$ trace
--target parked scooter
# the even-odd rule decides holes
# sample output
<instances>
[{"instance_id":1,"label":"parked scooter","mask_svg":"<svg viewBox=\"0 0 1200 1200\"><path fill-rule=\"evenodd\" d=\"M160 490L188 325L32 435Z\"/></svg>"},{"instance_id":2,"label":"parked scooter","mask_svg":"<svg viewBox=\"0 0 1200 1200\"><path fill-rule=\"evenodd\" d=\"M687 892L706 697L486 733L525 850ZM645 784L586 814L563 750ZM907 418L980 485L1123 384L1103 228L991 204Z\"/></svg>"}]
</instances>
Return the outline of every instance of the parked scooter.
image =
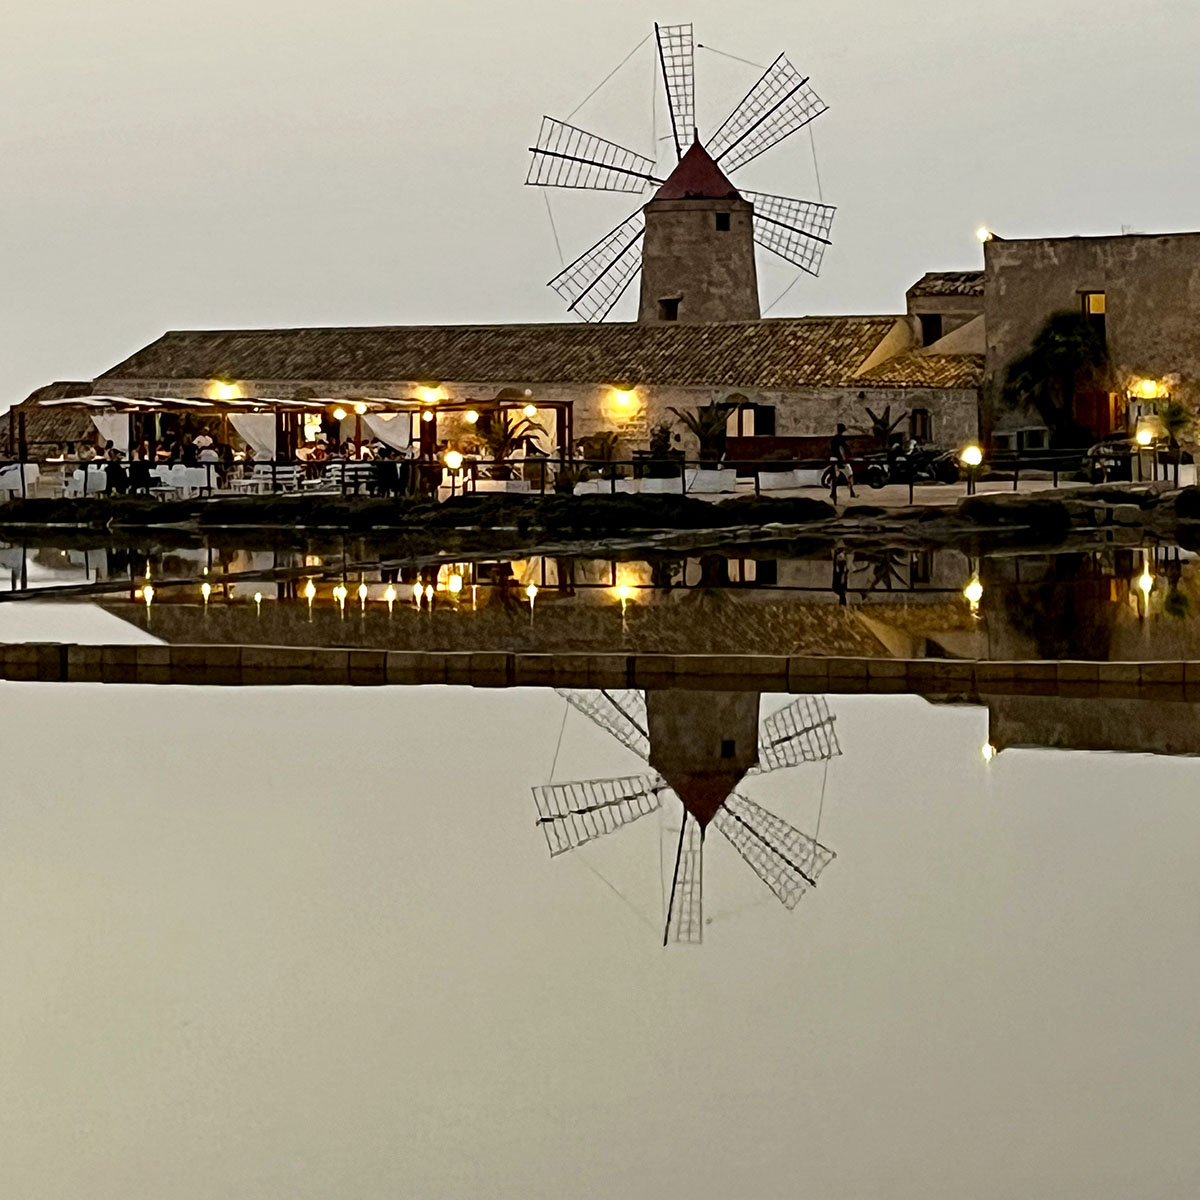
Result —
<instances>
[{"instance_id":1,"label":"parked scooter","mask_svg":"<svg viewBox=\"0 0 1200 1200\"><path fill-rule=\"evenodd\" d=\"M905 446L894 444L887 453L873 457L866 464L862 473L867 485L878 490L888 484L949 483L957 482L960 476L959 463L954 453L912 442Z\"/></svg>"}]
</instances>

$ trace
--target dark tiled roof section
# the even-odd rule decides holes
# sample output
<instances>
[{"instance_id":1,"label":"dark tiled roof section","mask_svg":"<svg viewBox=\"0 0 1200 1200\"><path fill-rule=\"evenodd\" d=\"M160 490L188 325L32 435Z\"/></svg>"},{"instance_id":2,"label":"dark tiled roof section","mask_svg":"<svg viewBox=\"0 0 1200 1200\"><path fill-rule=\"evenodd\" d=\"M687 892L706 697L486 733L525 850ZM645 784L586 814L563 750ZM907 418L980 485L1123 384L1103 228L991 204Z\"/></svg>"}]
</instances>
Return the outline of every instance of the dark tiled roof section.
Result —
<instances>
[{"instance_id":1,"label":"dark tiled roof section","mask_svg":"<svg viewBox=\"0 0 1200 1200\"><path fill-rule=\"evenodd\" d=\"M984 293L985 271L967 271L963 272L928 272L907 291L909 296L943 297L948 296L966 296L981 297Z\"/></svg>"},{"instance_id":2,"label":"dark tiled roof section","mask_svg":"<svg viewBox=\"0 0 1200 1200\"><path fill-rule=\"evenodd\" d=\"M278 381L323 381L613 384L679 386L736 386L785 389L853 385L855 373L899 318L888 316L772 319L741 323L685 324L564 324L372 327L170 332L105 373L95 384L103 392L106 380L200 380L215 377Z\"/></svg>"},{"instance_id":3,"label":"dark tiled roof section","mask_svg":"<svg viewBox=\"0 0 1200 1200\"><path fill-rule=\"evenodd\" d=\"M951 355L911 353L898 356L880 364L859 377L859 384L903 388L926 388L955 390L979 388L982 383L985 358L981 355Z\"/></svg>"},{"instance_id":4,"label":"dark tiled roof section","mask_svg":"<svg viewBox=\"0 0 1200 1200\"><path fill-rule=\"evenodd\" d=\"M27 399L11 408L14 413L25 415L26 444L40 446L67 441L76 442L93 439L96 431L88 411L69 408L41 408L40 401L92 395L92 383L81 381L58 381L36 389ZM0 415L0 451L6 454L14 454L17 447L9 445L9 417Z\"/></svg>"}]
</instances>

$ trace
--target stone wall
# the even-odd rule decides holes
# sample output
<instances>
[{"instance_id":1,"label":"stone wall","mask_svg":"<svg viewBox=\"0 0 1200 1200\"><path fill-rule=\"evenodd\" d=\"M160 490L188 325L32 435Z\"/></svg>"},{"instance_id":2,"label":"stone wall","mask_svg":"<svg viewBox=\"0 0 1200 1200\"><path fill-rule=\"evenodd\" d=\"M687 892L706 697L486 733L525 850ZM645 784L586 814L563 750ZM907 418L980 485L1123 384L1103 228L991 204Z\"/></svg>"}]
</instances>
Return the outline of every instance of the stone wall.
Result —
<instances>
[{"instance_id":1,"label":"stone wall","mask_svg":"<svg viewBox=\"0 0 1200 1200\"><path fill-rule=\"evenodd\" d=\"M994 240L985 244L985 306L987 346L982 420L985 434L990 432L1003 408L1001 394L1007 365L1026 351L1049 317L1060 310L1081 311L1082 292L1105 292L1105 323L1111 359L1119 374L1159 379L1173 375L1200 380L1200 234L1018 240Z\"/></svg>"}]
</instances>

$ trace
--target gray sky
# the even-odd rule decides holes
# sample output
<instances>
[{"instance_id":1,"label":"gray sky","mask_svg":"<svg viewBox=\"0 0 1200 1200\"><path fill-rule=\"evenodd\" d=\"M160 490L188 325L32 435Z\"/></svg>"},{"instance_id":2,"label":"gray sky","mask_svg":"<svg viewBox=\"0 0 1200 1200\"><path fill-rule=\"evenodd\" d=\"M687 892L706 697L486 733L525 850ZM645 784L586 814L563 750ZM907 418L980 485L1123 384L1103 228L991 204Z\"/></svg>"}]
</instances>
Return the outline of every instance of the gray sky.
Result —
<instances>
[{"instance_id":1,"label":"gray sky","mask_svg":"<svg viewBox=\"0 0 1200 1200\"><path fill-rule=\"evenodd\" d=\"M1200 1046L1195 761L1007 752L985 767L982 710L931 706L916 698L833 698L845 755L831 765L819 833L839 856L792 914L758 898L758 884L718 838L706 853L707 945L664 952L642 918L659 919L658 828L651 816L587 855L548 861L528 790L548 778L565 703L552 693L413 689L156 689L7 685L0 692L5 747L0 816L0 1193L28 1200L294 1200L479 1197L560 1200L825 1196L832 1200L1165 1199L1200 1191ZM566 722L558 779L635 770L636 760L576 713ZM747 792L812 833L821 799L819 767L750 781Z\"/></svg>"},{"instance_id":2,"label":"gray sky","mask_svg":"<svg viewBox=\"0 0 1200 1200\"><path fill-rule=\"evenodd\" d=\"M823 279L801 282L775 312L893 311L921 271L978 264L972 231L982 220L1010 234L1196 229L1195 120L1200 107L1200 9L1190 0L1010 0L1002 5L974 0L847 0L826 4L749 0L736 6L704 0L671 9L630 0L585 5L554 0L341 0L337 3L227 0L9 0L0 9L0 146L4 167L0 199L0 408L53 378L90 378L169 327L559 319L558 299L543 285L559 264L541 195L522 186L528 147L543 111L563 116L659 21L693 20L699 41L761 63L785 49L832 106L814 128L825 196L841 208ZM584 126L648 149L652 139L649 45L576 118ZM630 198L561 193L554 204L567 257L580 252L631 211ZM747 186L808 197L816 193L809 145L802 133L738 177ZM754 69L699 51L699 119L709 132L756 78ZM763 296L768 304L794 273L764 269Z\"/></svg>"}]
</instances>

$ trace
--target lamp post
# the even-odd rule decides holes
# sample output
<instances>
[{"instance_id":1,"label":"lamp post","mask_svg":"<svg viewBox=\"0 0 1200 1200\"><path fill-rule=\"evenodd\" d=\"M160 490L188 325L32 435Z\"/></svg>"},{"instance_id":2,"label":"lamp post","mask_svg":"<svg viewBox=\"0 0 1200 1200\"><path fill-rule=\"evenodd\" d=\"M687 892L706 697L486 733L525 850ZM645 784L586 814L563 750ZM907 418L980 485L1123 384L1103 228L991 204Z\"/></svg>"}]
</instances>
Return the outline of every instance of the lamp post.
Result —
<instances>
[{"instance_id":1,"label":"lamp post","mask_svg":"<svg viewBox=\"0 0 1200 1200\"><path fill-rule=\"evenodd\" d=\"M976 490L976 472L983 460L983 451L977 444L970 444L961 451L959 457L961 463L967 470L967 495L974 495Z\"/></svg>"},{"instance_id":2,"label":"lamp post","mask_svg":"<svg viewBox=\"0 0 1200 1200\"><path fill-rule=\"evenodd\" d=\"M463 456L458 450L448 450L445 454L443 460L445 466L451 474L452 498L456 495L458 477L463 465Z\"/></svg>"}]
</instances>

